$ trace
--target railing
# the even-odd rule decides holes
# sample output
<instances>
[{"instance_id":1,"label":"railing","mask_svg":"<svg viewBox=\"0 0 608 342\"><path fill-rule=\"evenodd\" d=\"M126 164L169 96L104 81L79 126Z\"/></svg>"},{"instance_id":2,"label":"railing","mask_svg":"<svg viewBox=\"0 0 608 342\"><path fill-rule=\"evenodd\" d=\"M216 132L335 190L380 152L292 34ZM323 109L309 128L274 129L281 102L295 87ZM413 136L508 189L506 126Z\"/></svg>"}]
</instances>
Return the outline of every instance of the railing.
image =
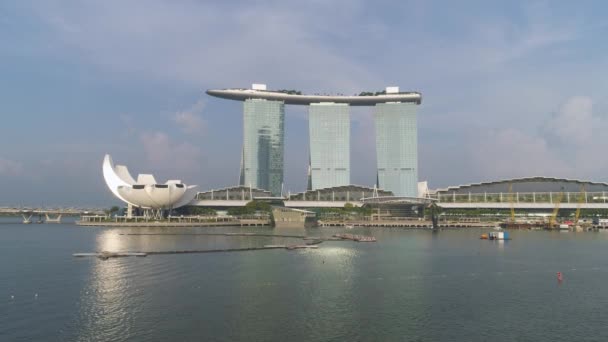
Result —
<instances>
[{"instance_id":1,"label":"railing","mask_svg":"<svg viewBox=\"0 0 608 342\"><path fill-rule=\"evenodd\" d=\"M81 216L81 221L86 222L100 222L107 221L110 217L107 215L85 215Z\"/></svg>"},{"instance_id":2,"label":"railing","mask_svg":"<svg viewBox=\"0 0 608 342\"><path fill-rule=\"evenodd\" d=\"M554 203L558 201L560 197L560 192L515 192L511 193L446 193L436 194L430 197L436 200L440 203ZM562 192L561 203L596 203L608 203L608 192Z\"/></svg>"}]
</instances>

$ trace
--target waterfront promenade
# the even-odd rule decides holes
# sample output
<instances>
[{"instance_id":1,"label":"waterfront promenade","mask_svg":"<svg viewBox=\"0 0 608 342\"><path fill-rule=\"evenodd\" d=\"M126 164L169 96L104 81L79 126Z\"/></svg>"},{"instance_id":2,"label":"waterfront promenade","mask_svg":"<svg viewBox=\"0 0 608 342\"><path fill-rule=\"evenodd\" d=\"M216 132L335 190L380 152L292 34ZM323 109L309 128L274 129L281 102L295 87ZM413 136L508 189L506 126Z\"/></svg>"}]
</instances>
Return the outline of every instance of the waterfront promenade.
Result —
<instances>
[{"instance_id":1,"label":"waterfront promenade","mask_svg":"<svg viewBox=\"0 0 608 342\"><path fill-rule=\"evenodd\" d=\"M80 226L95 226L118 227L148 227L152 226L159 227L205 227L228 226L253 227L260 226L271 226L271 219L267 217L257 218L253 217L249 218L207 216L187 216L171 217L161 220L155 220L142 216L134 216L129 218L122 216L111 217L103 215L94 215L92 216L83 216L75 223Z\"/></svg>"}]
</instances>

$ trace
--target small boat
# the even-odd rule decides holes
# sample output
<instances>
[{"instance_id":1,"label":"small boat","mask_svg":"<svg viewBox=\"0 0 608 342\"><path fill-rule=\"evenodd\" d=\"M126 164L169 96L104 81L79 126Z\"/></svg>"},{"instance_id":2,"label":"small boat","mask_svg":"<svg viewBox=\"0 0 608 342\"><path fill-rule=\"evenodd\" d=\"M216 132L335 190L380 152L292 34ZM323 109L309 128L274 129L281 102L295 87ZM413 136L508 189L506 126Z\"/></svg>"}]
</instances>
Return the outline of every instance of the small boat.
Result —
<instances>
[{"instance_id":1,"label":"small boat","mask_svg":"<svg viewBox=\"0 0 608 342\"><path fill-rule=\"evenodd\" d=\"M508 240L510 239L509 234L508 232L504 232L500 231L502 232L490 232L488 235L488 239L491 240Z\"/></svg>"},{"instance_id":2,"label":"small boat","mask_svg":"<svg viewBox=\"0 0 608 342\"><path fill-rule=\"evenodd\" d=\"M352 225L345 225L345 228L348 229L352 229L355 227Z\"/></svg>"},{"instance_id":3,"label":"small boat","mask_svg":"<svg viewBox=\"0 0 608 342\"><path fill-rule=\"evenodd\" d=\"M501 231L502 229L503 228L499 226L496 226L492 228L497 231Z\"/></svg>"}]
</instances>

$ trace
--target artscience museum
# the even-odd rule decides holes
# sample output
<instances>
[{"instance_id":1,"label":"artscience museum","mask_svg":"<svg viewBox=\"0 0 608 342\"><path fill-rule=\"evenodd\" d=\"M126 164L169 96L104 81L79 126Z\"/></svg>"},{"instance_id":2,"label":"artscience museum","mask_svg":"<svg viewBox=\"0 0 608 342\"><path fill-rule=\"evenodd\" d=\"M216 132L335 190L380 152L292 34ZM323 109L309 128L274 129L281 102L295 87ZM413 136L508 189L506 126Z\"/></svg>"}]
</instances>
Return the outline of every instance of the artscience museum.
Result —
<instances>
[{"instance_id":1,"label":"artscience museum","mask_svg":"<svg viewBox=\"0 0 608 342\"><path fill-rule=\"evenodd\" d=\"M127 167L123 165L114 165L110 155L105 155L103 163L103 175L107 186L114 195L128 205L134 207L139 208L145 211L151 211L157 216L160 211L174 209L188 204L196 196L195 185L188 186L180 180L169 180L164 183L158 183L152 174L139 174L135 180L129 172Z\"/></svg>"}]
</instances>

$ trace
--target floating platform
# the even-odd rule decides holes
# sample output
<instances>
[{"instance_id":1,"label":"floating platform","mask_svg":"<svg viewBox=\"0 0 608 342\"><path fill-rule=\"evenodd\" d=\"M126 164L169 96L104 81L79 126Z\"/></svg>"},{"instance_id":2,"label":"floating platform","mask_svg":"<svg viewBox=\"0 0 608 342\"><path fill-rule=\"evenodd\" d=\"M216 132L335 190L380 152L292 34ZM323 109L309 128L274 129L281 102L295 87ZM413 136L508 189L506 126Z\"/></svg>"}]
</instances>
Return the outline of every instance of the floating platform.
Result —
<instances>
[{"instance_id":1,"label":"floating platform","mask_svg":"<svg viewBox=\"0 0 608 342\"><path fill-rule=\"evenodd\" d=\"M316 245L264 245L264 248L271 249L271 248L282 249L286 249L290 250L295 249L311 249L309 248L315 249L319 247Z\"/></svg>"},{"instance_id":2,"label":"floating platform","mask_svg":"<svg viewBox=\"0 0 608 342\"><path fill-rule=\"evenodd\" d=\"M149 254L142 252L109 252L103 251L105 252L93 253L74 253L73 256L76 257L95 257L99 258L103 260L106 260L110 258L125 257L129 257L133 256L138 257L145 257Z\"/></svg>"},{"instance_id":3,"label":"floating platform","mask_svg":"<svg viewBox=\"0 0 608 342\"><path fill-rule=\"evenodd\" d=\"M480 239L489 240L510 240L510 237L508 232L504 232L500 231L501 232L495 232L485 233L480 236Z\"/></svg>"},{"instance_id":4,"label":"floating platform","mask_svg":"<svg viewBox=\"0 0 608 342\"><path fill-rule=\"evenodd\" d=\"M334 234L333 237L344 240L349 240L359 242L375 242L377 241L375 237L371 236L358 235L352 234Z\"/></svg>"},{"instance_id":5,"label":"floating platform","mask_svg":"<svg viewBox=\"0 0 608 342\"><path fill-rule=\"evenodd\" d=\"M226 249L202 250L160 251L138 252L109 252L87 253L74 253L72 257L96 257L100 259L105 260L112 258L136 256L137 257L145 257L149 255L185 254L219 253L222 252L237 252L261 250L284 249L288 250L299 249L317 249L319 245L267 245L260 247Z\"/></svg>"}]
</instances>

